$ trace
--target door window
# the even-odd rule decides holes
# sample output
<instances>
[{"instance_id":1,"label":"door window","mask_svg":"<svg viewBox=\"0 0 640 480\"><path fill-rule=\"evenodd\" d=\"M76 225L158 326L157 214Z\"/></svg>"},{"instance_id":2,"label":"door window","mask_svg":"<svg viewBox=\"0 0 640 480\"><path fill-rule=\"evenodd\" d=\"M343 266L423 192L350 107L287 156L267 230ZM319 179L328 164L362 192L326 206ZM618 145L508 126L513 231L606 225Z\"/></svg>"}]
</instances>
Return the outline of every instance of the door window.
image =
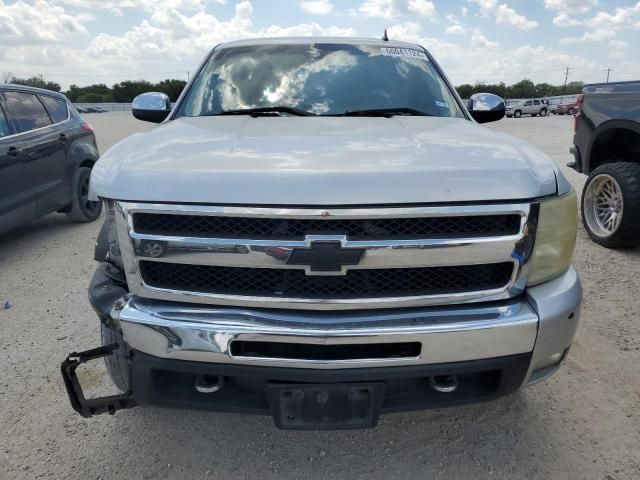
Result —
<instances>
[{"instance_id":1,"label":"door window","mask_svg":"<svg viewBox=\"0 0 640 480\"><path fill-rule=\"evenodd\" d=\"M64 100L42 95L40 98L45 107L54 123L59 123L65 121L68 117L68 113L67 104Z\"/></svg>"},{"instance_id":2,"label":"door window","mask_svg":"<svg viewBox=\"0 0 640 480\"><path fill-rule=\"evenodd\" d=\"M8 91L4 93L8 111L19 133L24 132L51 125L51 120L44 107L36 95L28 93Z\"/></svg>"},{"instance_id":3,"label":"door window","mask_svg":"<svg viewBox=\"0 0 640 480\"><path fill-rule=\"evenodd\" d=\"M531 106L532 105L532 101L528 101L523 105L527 106Z\"/></svg>"},{"instance_id":4,"label":"door window","mask_svg":"<svg viewBox=\"0 0 640 480\"><path fill-rule=\"evenodd\" d=\"M540 101L538 100L534 100L534 105L540 105Z\"/></svg>"},{"instance_id":5,"label":"door window","mask_svg":"<svg viewBox=\"0 0 640 480\"><path fill-rule=\"evenodd\" d=\"M4 137L9 135L10 133L8 122L3 112L3 110L1 106L0 107L0 138Z\"/></svg>"}]
</instances>

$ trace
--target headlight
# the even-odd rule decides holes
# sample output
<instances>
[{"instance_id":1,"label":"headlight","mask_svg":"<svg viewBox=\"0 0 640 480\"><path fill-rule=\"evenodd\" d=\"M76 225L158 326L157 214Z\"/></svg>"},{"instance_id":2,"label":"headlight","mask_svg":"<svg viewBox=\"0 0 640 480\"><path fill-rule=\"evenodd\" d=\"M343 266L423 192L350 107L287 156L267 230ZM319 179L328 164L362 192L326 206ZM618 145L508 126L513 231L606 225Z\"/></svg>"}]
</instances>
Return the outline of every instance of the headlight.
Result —
<instances>
[{"instance_id":1,"label":"headlight","mask_svg":"<svg viewBox=\"0 0 640 480\"><path fill-rule=\"evenodd\" d=\"M577 195L573 189L568 193L559 197L541 201L537 230L528 282L529 286L541 283L554 278L565 272L570 266L575 246L577 230Z\"/></svg>"}]
</instances>

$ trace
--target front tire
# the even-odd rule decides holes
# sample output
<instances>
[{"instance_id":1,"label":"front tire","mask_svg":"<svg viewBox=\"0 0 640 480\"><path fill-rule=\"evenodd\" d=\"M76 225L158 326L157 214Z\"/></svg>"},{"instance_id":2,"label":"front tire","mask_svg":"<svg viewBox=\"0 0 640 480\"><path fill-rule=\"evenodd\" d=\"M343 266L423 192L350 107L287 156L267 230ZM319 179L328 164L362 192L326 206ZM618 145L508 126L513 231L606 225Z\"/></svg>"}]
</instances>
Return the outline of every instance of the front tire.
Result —
<instances>
[{"instance_id":1,"label":"front tire","mask_svg":"<svg viewBox=\"0 0 640 480\"><path fill-rule=\"evenodd\" d=\"M106 369L115 386L122 392L127 392L129 389L129 349L123 338L121 333L117 332L100 322L101 328L101 338L103 346L117 343L118 347L111 355L104 357Z\"/></svg>"},{"instance_id":2,"label":"front tire","mask_svg":"<svg viewBox=\"0 0 640 480\"><path fill-rule=\"evenodd\" d=\"M595 169L589 176L585 184L582 195L582 219L584 227L593 241L608 248L630 248L640 245L640 163L626 162L605 164Z\"/></svg>"},{"instance_id":3,"label":"front tire","mask_svg":"<svg viewBox=\"0 0 640 480\"><path fill-rule=\"evenodd\" d=\"M519 110L516 110L513 115L515 119L516 118L520 118L522 114L523 113Z\"/></svg>"},{"instance_id":4,"label":"front tire","mask_svg":"<svg viewBox=\"0 0 640 480\"><path fill-rule=\"evenodd\" d=\"M90 167L81 167L76 170L71 187L72 194L71 207L67 214L68 218L75 222L91 222L95 220L100 216L102 209L102 203L89 200L88 196L89 192L89 182L91 171Z\"/></svg>"},{"instance_id":5,"label":"front tire","mask_svg":"<svg viewBox=\"0 0 640 480\"><path fill-rule=\"evenodd\" d=\"M543 117L547 116L547 110L543 109L541 109L539 113L540 116Z\"/></svg>"}]
</instances>

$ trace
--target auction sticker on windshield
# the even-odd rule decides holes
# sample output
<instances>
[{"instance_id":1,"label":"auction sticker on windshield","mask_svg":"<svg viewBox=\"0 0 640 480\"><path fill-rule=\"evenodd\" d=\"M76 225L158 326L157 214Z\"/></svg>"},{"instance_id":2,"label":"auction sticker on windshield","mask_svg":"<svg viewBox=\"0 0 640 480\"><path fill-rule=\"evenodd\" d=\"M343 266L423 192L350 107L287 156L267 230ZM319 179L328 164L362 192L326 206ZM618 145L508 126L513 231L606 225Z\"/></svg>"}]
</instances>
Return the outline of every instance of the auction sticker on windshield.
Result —
<instances>
[{"instance_id":1,"label":"auction sticker on windshield","mask_svg":"<svg viewBox=\"0 0 640 480\"><path fill-rule=\"evenodd\" d=\"M425 60L429 60L425 53L418 50L404 48L390 47L382 47L381 50L382 55L391 56L398 56L415 58L419 58Z\"/></svg>"}]
</instances>

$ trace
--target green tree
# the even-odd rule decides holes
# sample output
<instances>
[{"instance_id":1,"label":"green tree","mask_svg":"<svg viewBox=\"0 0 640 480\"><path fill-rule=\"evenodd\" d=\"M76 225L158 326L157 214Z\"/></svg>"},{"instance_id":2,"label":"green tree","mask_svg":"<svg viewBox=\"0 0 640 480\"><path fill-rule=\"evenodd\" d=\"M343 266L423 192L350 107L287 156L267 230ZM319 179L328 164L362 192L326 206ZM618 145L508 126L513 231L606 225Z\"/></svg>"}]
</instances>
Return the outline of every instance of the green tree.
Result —
<instances>
[{"instance_id":1,"label":"green tree","mask_svg":"<svg viewBox=\"0 0 640 480\"><path fill-rule=\"evenodd\" d=\"M22 85L34 87L60 92L61 86L57 83L45 80L41 77L33 76L25 79L21 78L13 77L12 76L11 83L18 85Z\"/></svg>"},{"instance_id":2,"label":"green tree","mask_svg":"<svg viewBox=\"0 0 640 480\"><path fill-rule=\"evenodd\" d=\"M122 103L130 102L138 95L146 92L153 91L153 87L154 85L147 81L143 80L136 81L124 81L113 85L112 90L113 98L115 102L124 102Z\"/></svg>"},{"instance_id":3,"label":"green tree","mask_svg":"<svg viewBox=\"0 0 640 480\"><path fill-rule=\"evenodd\" d=\"M457 87L456 88L456 89L461 98L466 99L467 99L474 93L478 93L474 90L474 86L470 84L464 84Z\"/></svg>"},{"instance_id":4,"label":"green tree","mask_svg":"<svg viewBox=\"0 0 640 480\"><path fill-rule=\"evenodd\" d=\"M75 85L71 85L69 89L65 94L72 102L109 102L113 101L112 90L104 84L95 84L84 87L79 87ZM98 100L86 100L86 95L91 95L91 98L101 98Z\"/></svg>"},{"instance_id":5,"label":"green tree","mask_svg":"<svg viewBox=\"0 0 640 480\"><path fill-rule=\"evenodd\" d=\"M186 85L186 81L183 80L171 79L161 81L153 86L154 90L164 93L169 96L170 100L173 102L175 102Z\"/></svg>"}]
</instances>

